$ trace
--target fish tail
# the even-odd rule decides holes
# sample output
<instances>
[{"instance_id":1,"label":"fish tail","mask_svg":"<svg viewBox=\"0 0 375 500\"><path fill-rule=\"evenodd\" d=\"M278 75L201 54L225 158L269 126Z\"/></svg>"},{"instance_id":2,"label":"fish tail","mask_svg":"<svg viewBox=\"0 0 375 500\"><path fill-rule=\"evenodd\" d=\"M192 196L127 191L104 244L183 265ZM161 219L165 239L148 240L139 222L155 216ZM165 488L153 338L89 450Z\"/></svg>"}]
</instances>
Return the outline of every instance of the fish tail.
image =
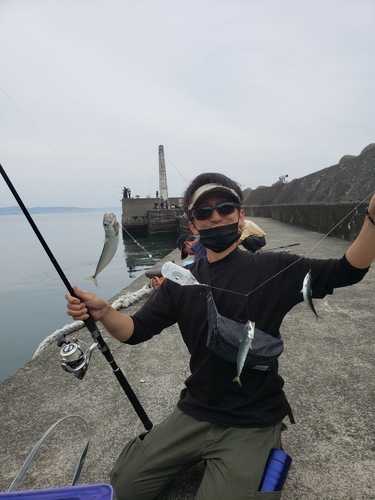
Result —
<instances>
[{"instance_id":1,"label":"fish tail","mask_svg":"<svg viewBox=\"0 0 375 500\"><path fill-rule=\"evenodd\" d=\"M97 276L90 276L84 279L86 280L90 280L94 281L95 284L98 288L98 283L96 277Z\"/></svg>"},{"instance_id":2,"label":"fish tail","mask_svg":"<svg viewBox=\"0 0 375 500\"><path fill-rule=\"evenodd\" d=\"M241 388L242 386L240 379L240 375L237 375L233 380L233 382L237 382L240 386Z\"/></svg>"}]
</instances>

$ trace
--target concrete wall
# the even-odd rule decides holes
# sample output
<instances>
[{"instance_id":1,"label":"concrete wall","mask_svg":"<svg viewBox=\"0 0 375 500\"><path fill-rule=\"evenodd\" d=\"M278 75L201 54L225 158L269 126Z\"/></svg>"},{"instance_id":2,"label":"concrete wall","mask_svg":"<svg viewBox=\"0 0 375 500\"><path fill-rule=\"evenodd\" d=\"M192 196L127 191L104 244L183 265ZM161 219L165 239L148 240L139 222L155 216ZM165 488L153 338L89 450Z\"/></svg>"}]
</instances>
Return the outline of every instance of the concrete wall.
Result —
<instances>
[{"instance_id":1,"label":"concrete wall","mask_svg":"<svg viewBox=\"0 0 375 500\"><path fill-rule=\"evenodd\" d=\"M259 186L256 190L244 190L244 205L272 205L317 203L322 204L349 202L359 202L375 190L375 144L371 144L363 150L359 156L343 156L338 164L313 173L285 184L278 181L270 187Z\"/></svg>"},{"instance_id":2,"label":"concrete wall","mask_svg":"<svg viewBox=\"0 0 375 500\"><path fill-rule=\"evenodd\" d=\"M158 229L157 221L159 221L159 230L164 231L167 226L168 222L172 216L171 214L174 213L173 218L175 219L178 215L182 214L182 210L179 207L181 202L181 198L171 197L168 201L170 206L174 205L178 209L168 210L155 210L153 209L155 202L160 202L160 200L156 198L123 198L122 203L122 225L127 229L147 229L151 220L151 231L157 231ZM174 222L174 227L176 227L176 222ZM152 212L152 215L151 215L147 212Z\"/></svg>"},{"instance_id":3,"label":"concrete wall","mask_svg":"<svg viewBox=\"0 0 375 500\"><path fill-rule=\"evenodd\" d=\"M375 144L370 144L357 156L347 155L341 158L338 164L285 184L278 182L270 187L259 187L254 190L244 190L244 207L246 216L267 217L309 230L315 231L352 241L356 238L363 222L367 202L363 201L375 191Z\"/></svg>"},{"instance_id":4,"label":"concrete wall","mask_svg":"<svg viewBox=\"0 0 375 500\"><path fill-rule=\"evenodd\" d=\"M318 232L332 236L352 241L357 237L363 223L367 203L363 202L358 205L353 203L313 204L268 205L258 206L245 206L244 208L246 217L251 219L251 217L262 217L269 218L308 230Z\"/></svg>"},{"instance_id":5,"label":"concrete wall","mask_svg":"<svg viewBox=\"0 0 375 500\"><path fill-rule=\"evenodd\" d=\"M177 215L175 210L150 210L147 212L148 230L153 233L158 232L168 232L177 231L177 222L176 224Z\"/></svg>"}]
</instances>

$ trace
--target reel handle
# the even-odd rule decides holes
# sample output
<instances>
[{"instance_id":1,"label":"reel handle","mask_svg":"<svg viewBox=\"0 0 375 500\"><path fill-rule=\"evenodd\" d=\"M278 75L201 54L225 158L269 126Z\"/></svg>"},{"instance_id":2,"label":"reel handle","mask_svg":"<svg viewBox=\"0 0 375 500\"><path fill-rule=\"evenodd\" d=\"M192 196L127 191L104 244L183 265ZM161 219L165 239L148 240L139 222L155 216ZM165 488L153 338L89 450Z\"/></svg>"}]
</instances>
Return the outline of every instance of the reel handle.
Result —
<instances>
[{"instance_id":1,"label":"reel handle","mask_svg":"<svg viewBox=\"0 0 375 500\"><path fill-rule=\"evenodd\" d=\"M63 345L68 343L66 339L66 334L64 333L62 333L59 337L57 341L57 346L60 347Z\"/></svg>"}]
</instances>

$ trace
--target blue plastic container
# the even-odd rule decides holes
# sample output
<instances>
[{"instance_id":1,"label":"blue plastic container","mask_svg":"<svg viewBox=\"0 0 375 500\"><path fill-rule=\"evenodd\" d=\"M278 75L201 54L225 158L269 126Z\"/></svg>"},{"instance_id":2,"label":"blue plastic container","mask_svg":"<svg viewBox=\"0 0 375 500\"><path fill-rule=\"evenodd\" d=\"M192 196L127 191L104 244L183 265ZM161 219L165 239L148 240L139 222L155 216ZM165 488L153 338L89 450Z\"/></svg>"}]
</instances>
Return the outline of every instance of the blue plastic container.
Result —
<instances>
[{"instance_id":1,"label":"blue plastic container","mask_svg":"<svg viewBox=\"0 0 375 500\"><path fill-rule=\"evenodd\" d=\"M113 489L111 485L107 484L93 484L91 485L81 485L66 487L35 490L0 492L0 500L13 500L17 499L24 500L113 500Z\"/></svg>"},{"instance_id":2,"label":"blue plastic container","mask_svg":"<svg viewBox=\"0 0 375 500\"><path fill-rule=\"evenodd\" d=\"M258 491L267 492L281 491L289 471L290 466L292 462L292 458L288 454L281 450L277 449L271 449L266 465L262 480Z\"/></svg>"}]
</instances>

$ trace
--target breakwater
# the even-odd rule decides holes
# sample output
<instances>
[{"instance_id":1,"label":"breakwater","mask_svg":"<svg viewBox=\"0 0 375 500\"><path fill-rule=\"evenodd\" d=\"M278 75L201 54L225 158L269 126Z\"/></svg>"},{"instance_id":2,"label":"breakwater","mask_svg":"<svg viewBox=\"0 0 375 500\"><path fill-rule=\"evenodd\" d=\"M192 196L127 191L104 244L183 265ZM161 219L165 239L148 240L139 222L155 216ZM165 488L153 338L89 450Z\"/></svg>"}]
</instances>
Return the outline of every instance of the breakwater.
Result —
<instances>
[{"instance_id":1,"label":"breakwater","mask_svg":"<svg viewBox=\"0 0 375 500\"><path fill-rule=\"evenodd\" d=\"M285 184L279 181L270 187L259 187L254 190L245 190L244 208L246 217L266 217L308 230L310 230L353 241L358 234L361 227L368 202L365 198L369 198L375 190L375 144L369 144L358 156L346 155L341 158L337 164Z\"/></svg>"}]
</instances>

